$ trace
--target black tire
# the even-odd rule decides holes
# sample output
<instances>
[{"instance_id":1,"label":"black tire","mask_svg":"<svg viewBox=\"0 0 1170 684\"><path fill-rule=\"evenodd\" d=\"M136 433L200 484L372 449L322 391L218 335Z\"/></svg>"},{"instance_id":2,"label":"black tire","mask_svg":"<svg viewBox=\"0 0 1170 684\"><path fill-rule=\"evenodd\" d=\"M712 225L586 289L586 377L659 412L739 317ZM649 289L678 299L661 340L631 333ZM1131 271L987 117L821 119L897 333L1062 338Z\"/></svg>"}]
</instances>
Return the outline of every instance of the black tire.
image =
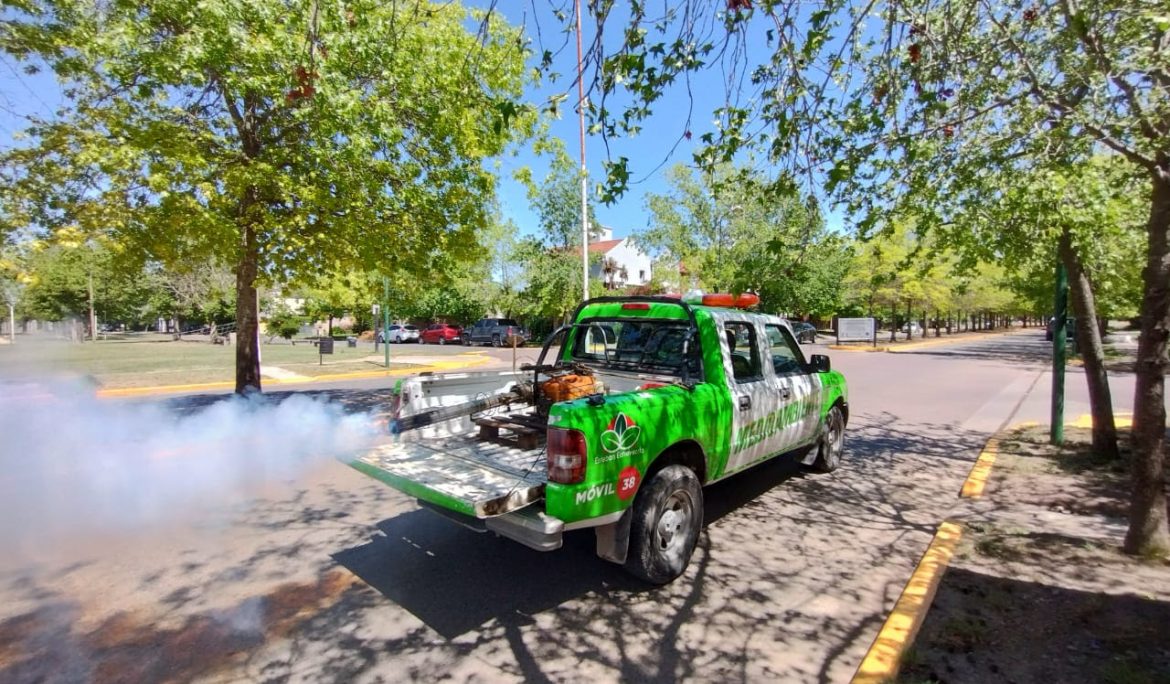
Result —
<instances>
[{"instance_id":1,"label":"black tire","mask_svg":"<svg viewBox=\"0 0 1170 684\"><path fill-rule=\"evenodd\" d=\"M501 345L501 340L499 334L493 334L491 341L491 346L499 348Z\"/></svg>"},{"instance_id":2,"label":"black tire","mask_svg":"<svg viewBox=\"0 0 1170 684\"><path fill-rule=\"evenodd\" d=\"M440 335L438 339L438 343L441 347L446 345L446 340L445 336L441 335Z\"/></svg>"},{"instance_id":3,"label":"black tire","mask_svg":"<svg viewBox=\"0 0 1170 684\"><path fill-rule=\"evenodd\" d=\"M817 455L812 467L816 471L826 473L836 470L840 464L843 451L845 422L843 412L839 406L833 406L830 410L825 419L821 435L816 445Z\"/></svg>"},{"instance_id":4,"label":"black tire","mask_svg":"<svg viewBox=\"0 0 1170 684\"><path fill-rule=\"evenodd\" d=\"M633 506L628 555L624 567L630 573L650 583L658 585L669 583L681 575L686 569L696 546L703 522L703 499L701 486L693 471L683 465L670 465L657 472L637 493Z\"/></svg>"}]
</instances>

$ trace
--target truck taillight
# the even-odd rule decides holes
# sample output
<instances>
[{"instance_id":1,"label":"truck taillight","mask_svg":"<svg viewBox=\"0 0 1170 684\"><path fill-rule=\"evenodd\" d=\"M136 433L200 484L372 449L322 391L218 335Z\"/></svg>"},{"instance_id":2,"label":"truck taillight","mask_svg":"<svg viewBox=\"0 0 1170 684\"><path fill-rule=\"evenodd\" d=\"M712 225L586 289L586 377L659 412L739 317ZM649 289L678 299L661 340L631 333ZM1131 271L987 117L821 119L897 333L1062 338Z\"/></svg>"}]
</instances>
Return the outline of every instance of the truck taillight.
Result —
<instances>
[{"instance_id":1,"label":"truck taillight","mask_svg":"<svg viewBox=\"0 0 1170 684\"><path fill-rule=\"evenodd\" d=\"M577 430L549 427L547 433L547 464L549 481L562 484L575 484L584 481L586 468L586 444L584 434Z\"/></svg>"}]
</instances>

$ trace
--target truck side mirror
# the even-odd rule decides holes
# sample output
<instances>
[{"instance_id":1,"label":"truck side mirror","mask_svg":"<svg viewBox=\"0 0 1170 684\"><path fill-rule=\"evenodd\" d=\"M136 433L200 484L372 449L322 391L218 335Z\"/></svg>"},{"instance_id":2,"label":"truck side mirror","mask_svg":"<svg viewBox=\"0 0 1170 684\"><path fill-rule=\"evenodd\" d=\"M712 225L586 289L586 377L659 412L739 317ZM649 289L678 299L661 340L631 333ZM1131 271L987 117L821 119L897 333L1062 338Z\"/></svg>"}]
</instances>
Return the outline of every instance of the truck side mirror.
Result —
<instances>
[{"instance_id":1,"label":"truck side mirror","mask_svg":"<svg viewBox=\"0 0 1170 684\"><path fill-rule=\"evenodd\" d=\"M810 364L813 371L818 372L829 372L831 369L830 357L826 355L818 354L811 355Z\"/></svg>"}]
</instances>

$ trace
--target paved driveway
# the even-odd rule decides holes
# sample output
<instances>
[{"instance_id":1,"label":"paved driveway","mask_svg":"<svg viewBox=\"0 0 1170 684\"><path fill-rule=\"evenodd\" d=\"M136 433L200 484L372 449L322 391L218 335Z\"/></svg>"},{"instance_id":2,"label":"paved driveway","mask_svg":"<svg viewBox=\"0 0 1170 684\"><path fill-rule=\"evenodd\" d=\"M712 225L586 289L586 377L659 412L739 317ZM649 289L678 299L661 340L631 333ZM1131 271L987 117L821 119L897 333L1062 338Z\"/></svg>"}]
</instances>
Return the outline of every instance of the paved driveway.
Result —
<instances>
[{"instance_id":1,"label":"paved driveway","mask_svg":"<svg viewBox=\"0 0 1170 684\"><path fill-rule=\"evenodd\" d=\"M128 681L208 679L230 681L388 681L449 678L459 681L671 681L682 679L749 681L840 682L850 678L938 524L954 504L958 488L987 436L1012 416L1030 390L1044 392L1042 330L901 354L834 353L833 362L850 380L852 409L844 467L832 475L810 475L789 460L775 460L706 490L706 530L687 575L665 588L647 588L593 555L591 532L569 534L564 550L545 554L455 526L417 507L412 500L337 463L323 461L297 477L272 480L246 498L224 491L149 526L85 537L20 555L0 554L0 681ZM367 381L329 391L355 408L375 405L381 394Z\"/></svg>"}]
</instances>

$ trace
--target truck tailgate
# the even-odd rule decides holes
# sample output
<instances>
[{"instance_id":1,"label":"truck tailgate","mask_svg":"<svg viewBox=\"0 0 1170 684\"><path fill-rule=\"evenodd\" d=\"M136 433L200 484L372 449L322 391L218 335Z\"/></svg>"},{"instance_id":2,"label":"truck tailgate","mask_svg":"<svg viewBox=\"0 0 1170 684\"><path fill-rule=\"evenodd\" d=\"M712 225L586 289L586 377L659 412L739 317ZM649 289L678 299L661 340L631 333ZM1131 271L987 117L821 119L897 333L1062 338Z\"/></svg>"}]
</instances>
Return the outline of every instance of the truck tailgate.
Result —
<instances>
[{"instance_id":1,"label":"truck tailgate","mask_svg":"<svg viewBox=\"0 0 1170 684\"><path fill-rule=\"evenodd\" d=\"M478 518L497 516L526 506L543 498L547 474L543 448L525 449L504 444L481 441L468 437L454 437L390 443L375 448L350 463L354 468L417 498L454 511Z\"/></svg>"}]
</instances>

